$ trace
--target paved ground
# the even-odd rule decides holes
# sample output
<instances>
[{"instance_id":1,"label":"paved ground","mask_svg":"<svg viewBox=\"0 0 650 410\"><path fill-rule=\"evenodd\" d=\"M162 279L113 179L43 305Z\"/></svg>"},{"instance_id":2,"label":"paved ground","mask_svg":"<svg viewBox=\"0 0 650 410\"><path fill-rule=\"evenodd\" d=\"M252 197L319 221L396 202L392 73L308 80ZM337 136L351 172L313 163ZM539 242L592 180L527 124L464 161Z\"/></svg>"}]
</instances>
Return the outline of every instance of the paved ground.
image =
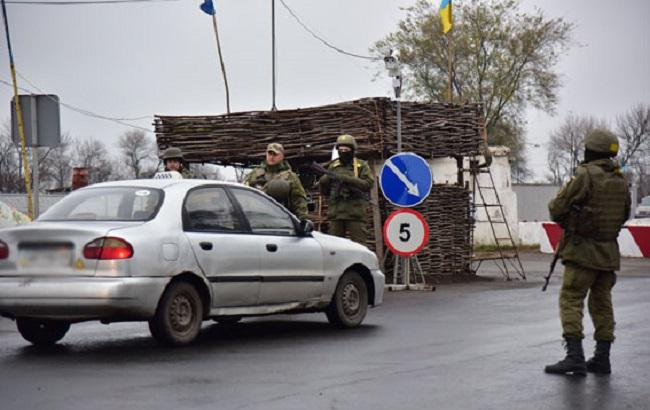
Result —
<instances>
[{"instance_id":1,"label":"paved ground","mask_svg":"<svg viewBox=\"0 0 650 410\"><path fill-rule=\"evenodd\" d=\"M158 347L149 337L146 325L135 323L105 326L93 323L74 325L60 346L44 350L31 347L21 339L10 322L0 318L0 409L7 409L266 409L390 409L650 409L650 297L650 260L627 259L614 292L618 339L613 348L614 373L610 376L578 378L544 375L542 367L563 357L556 308L561 265L546 294L539 290L551 256L531 252L523 255L529 279L525 282L499 280L439 286L435 292L388 292L384 306L371 310L363 328L342 332L329 327L322 315L285 316L249 321L230 327L206 323L199 343L183 350ZM478 274L499 277L498 271L486 263ZM585 341L590 351L593 341ZM593 330L587 321L587 333Z\"/></svg>"}]
</instances>

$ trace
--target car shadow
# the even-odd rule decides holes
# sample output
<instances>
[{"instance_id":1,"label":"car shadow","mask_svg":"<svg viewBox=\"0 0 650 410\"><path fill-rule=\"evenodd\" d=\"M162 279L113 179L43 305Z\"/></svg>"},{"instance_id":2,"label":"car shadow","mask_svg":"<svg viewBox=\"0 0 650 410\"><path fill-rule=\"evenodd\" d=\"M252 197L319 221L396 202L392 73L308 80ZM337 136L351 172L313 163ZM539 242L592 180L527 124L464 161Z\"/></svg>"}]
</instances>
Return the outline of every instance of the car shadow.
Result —
<instances>
[{"instance_id":1,"label":"car shadow","mask_svg":"<svg viewBox=\"0 0 650 410\"><path fill-rule=\"evenodd\" d=\"M27 345L18 349L11 357L3 360L5 366L8 361L28 362L32 360L53 365L64 362L69 363L71 359L76 363L140 364L186 360L202 354L228 354L234 352L259 352L261 348L267 351L274 348L281 349L300 344L323 343L350 343L350 341L375 337L381 327L370 324L351 329L338 329L327 323L299 320L282 320L251 319L233 324L221 324L208 321L204 322L201 332L195 342L188 346L172 347L162 345L150 336L127 337L102 340L100 336L94 336L90 339L70 342L62 341L52 346L39 346Z\"/></svg>"}]
</instances>

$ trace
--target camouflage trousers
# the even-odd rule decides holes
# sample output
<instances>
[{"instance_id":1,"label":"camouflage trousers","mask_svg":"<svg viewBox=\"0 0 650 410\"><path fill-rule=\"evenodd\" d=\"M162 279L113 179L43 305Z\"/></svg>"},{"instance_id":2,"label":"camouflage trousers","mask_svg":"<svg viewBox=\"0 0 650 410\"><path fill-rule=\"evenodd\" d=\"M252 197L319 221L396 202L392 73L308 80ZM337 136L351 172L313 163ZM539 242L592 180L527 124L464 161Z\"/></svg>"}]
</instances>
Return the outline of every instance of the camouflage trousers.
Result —
<instances>
[{"instance_id":1,"label":"camouflage trousers","mask_svg":"<svg viewBox=\"0 0 650 410\"><path fill-rule=\"evenodd\" d=\"M329 234L341 237L346 237L346 232L348 232L351 240L366 246L367 235L366 224L364 221L352 220L333 220L329 222Z\"/></svg>"},{"instance_id":2,"label":"camouflage trousers","mask_svg":"<svg viewBox=\"0 0 650 410\"><path fill-rule=\"evenodd\" d=\"M583 320L584 301L588 294L588 308L595 330L594 339L598 341L613 341L615 325L611 291L616 281L616 274L612 271L602 271L590 269L571 264L566 264L564 272L563 281L559 297L560 315L563 331L563 337L584 338L582 321Z\"/></svg>"}]
</instances>

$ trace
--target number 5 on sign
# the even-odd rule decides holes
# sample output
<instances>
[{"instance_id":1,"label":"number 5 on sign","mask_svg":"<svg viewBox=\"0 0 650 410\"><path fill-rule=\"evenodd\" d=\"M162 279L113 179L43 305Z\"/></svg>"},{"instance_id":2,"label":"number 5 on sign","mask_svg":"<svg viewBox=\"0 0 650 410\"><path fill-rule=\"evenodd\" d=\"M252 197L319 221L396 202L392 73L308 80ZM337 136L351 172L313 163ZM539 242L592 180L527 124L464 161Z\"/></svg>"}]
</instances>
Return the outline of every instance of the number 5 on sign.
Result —
<instances>
[{"instance_id":1,"label":"number 5 on sign","mask_svg":"<svg viewBox=\"0 0 650 410\"><path fill-rule=\"evenodd\" d=\"M395 254L402 256L411 256L420 252L427 242L429 235L429 227L424 217L418 212L411 209L402 209L393 212L389 215L384 224L383 232L384 240L390 250Z\"/></svg>"}]
</instances>

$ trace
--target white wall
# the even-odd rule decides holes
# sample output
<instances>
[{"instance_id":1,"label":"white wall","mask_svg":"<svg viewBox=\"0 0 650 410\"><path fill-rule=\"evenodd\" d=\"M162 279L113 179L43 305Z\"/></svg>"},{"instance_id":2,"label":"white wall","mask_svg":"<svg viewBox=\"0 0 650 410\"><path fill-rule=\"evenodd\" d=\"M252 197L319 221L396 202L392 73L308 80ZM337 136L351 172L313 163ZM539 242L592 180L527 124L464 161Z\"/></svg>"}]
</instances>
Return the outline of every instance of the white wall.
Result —
<instances>
[{"instance_id":1,"label":"white wall","mask_svg":"<svg viewBox=\"0 0 650 410\"><path fill-rule=\"evenodd\" d=\"M512 190L511 171L508 159L509 149L505 147L490 147L493 158L490 168L494 182L495 187L497 191L515 244L518 243L519 231L517 209L517 194ZM478 207L475 216L476 221L474 233L474 243L481 245L491 245L495 244L494 236L491 229L485 212L488 211L493 221L502 221L503 217L499 208L495 207L488 208ZM456 160L452 158L434 159L430 162L434 178L434 183L444 183L455 184L457 180L457 169ZM483 194L486 204L496 204L495 193L490 189L482 189ZM480 173L478 179L478 184L482 187L488 187L492 185L488 173ZM507 230L504 224L494 224L497 237L508 237ZM466 172L464 176L465 181L469 181L469 188L472 189L472 180L470 174ZM469 168L469 162L467 158L463 168ZM481 198L477 192L477 203L482 203ZM481 156L478 161L485 162Z\"/></svg>"},{"instance_id":2,"label":"white wall","mask_svg":"<svg viewBox=\"0 0 650 410\"><path fill-rule=\"evenodd\" d=\"M541 222L519 222L518 224L519 240L518 244L524 246L539 246L541 236L544 232L542 227Z\"/></svg>"}]
</instances>

